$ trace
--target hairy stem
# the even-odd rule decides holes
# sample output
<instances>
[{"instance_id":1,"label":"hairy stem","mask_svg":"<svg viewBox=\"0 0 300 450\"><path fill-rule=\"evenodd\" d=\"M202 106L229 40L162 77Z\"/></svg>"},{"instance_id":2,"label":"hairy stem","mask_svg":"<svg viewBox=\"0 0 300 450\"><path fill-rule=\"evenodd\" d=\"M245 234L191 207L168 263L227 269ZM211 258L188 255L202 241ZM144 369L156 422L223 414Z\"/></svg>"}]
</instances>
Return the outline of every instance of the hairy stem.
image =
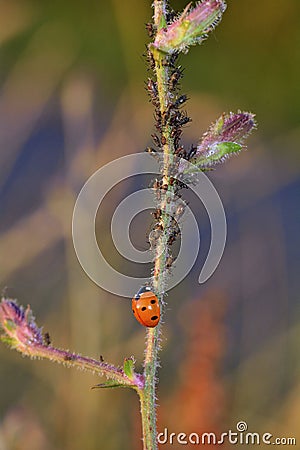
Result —
<instances>
[{"instance_id":1,"label":"hairy stem","mask_svg":"<svg viewBox=\"0 0 300 450\"><path fill-rule=\"evenodd\" d=\"M107 363L101 360L85 357L69 351L56 348L52 346L49 334L47 333L43 336L41 331L36 324L29 305L26 310L15 302L17 301L7 298L2 298L0 305L0 340L4 342L24 355L33 358L45 358L54 362L63 363L68 366L76 366L84 370L90 371L101 376L105 376L116 384L122 386L137 389L141 389L144 385L143 377L133 371L125 373L123 369Z\"/></svg>"},{"instance_id":2,"label":"hairy stem","mask_svg":"<svg viewBox=\"0 0 300 450\"><path fill-rule=\"evenodd\" d=\"M163 213L161 218L162 232L157 244L155 252L154 272L153 279L153 288L159 299L162 309L164 304L164 294L167 276L166 265L168 254L168 241L170 233L171 206L174 196L174 188L170 183L170 171L173 163L174 145L174 141L171 136L171 128L166 121L162 124L161 133L164 144L162 145L163 153L163 178L162 182L165 187L165 195L161 196L161 201L159 207ZM145 386L143 390L139 392L140 396L143 434L144 450L153 450L157 449L156 408L156 386L157 382L156 373L158 365L158 355L160 347L161 324L160 323L154 328L148 328L147 332L144 365L144 372ZM157 51L153 51L159 105L161 117L165 117L168 111L169 99L168 83L169 81L169 69L167 63L167 56ZM157 31L166 25L166 1L162 0L155 0L153 5L154 7L154 24Z\"/></svg>"},{"instance_id":3,"label":"hairy stem","mask_svg":"<svg viewBox=\"0 0 300 450\"><path fill-rule=\"evenodd\" d=\"M83 370L89 371L100 376L105 376L109 379L111 379L125 386L134 387L135 383L127 378L122 369L106 363L97 360L92 358L86 357L50 346L40 345L38 344L34 346L34 350L29 351L27 355L40 358L45 358L55 362L63 363L70 367L77 367ZM21 353L25 354L27 353L23 352Z\"/></svg>"}]
</instances>

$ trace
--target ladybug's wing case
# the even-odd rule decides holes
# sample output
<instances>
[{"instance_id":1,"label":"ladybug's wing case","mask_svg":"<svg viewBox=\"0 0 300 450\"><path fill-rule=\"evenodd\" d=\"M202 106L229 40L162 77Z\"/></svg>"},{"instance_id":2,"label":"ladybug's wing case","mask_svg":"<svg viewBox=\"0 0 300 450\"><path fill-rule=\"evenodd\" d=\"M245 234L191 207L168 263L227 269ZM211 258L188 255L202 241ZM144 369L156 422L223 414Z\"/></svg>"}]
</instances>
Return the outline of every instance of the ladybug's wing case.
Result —
<instances>
[{"instance_id":1,"label":"ladybug's wing case","mask_svg":"<svg viewBox=\"0 0 300 450\"><path fill-rule=\"evenodd\" d=\"M149 327L155 327L158 323L160 319L160 310L158 298L156 296L151 290L147 289L147 290L139 294L139 292L132 300L132 309L135 316L139 323L140 323L144 326Z\"/></svg>"},{"instance_id":2,"label":"ladybug's wing case","mask_svg":"<svg viewBox=\"0 0 300 450\"><path fill-rule=\"evenodd\" d=\"M141 302L141 297L136 295L132 300L132 310L136 319L141 325L146 326L147 326L147 324L143 319L143 317L142 308L146 308Z\"/></svg>"}]
</instances>

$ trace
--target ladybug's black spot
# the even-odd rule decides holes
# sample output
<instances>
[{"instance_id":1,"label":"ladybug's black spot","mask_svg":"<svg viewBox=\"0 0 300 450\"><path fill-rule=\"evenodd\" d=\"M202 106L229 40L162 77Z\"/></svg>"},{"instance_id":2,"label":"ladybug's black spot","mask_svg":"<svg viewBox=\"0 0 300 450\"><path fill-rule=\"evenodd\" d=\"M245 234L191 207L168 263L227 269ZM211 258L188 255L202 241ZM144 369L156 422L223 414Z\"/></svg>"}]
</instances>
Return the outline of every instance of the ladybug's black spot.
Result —
<instances>
[{"instance_id":1,"label":"ladybug's black spot","mask_svg":"<svg viewBox=\"0 0 300 450\"><path fill-rule=\"evenodd\" d=\"M155 304L156 302L155 298L154 300L153 298L151 301L151 304Z\"/></svg>"},{"instance_id":2,"label":"ladybug's black spot","mask_svg":"<svg viewBox=\"0 0 300 450\"><path fill-rule=\"evenodd\" d=\"M157 320L158 318L158 316L152 316L151 319L153 321Z\"/></svg>"},{"instance_id":3,"label":"ladybug's black spot","mask_svg":"<svg viewBox=\"0 0 300 450\"><path fill-rule=\"evenodd\" d=\"M143 311L145 311L147 308L145 306L140 309Z\"/></svg>"}]
</instances>

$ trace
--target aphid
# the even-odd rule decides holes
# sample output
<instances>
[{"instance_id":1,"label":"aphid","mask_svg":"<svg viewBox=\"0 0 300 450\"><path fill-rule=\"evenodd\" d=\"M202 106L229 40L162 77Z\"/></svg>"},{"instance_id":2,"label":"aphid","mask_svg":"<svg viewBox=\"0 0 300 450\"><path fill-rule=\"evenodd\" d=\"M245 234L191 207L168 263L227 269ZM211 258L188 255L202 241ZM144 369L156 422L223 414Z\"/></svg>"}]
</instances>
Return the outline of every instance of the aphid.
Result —
<instances>
[{"instance_id":1,"label":"aphid","mask_svg":"<svg viewBox=\"0 0 300 450\"><path fill-rule=\"evenodd\" d=\"M179 219L183 214L185 210L185 206L183 204L179 204L176 209L175 214L176 218Z\"/></svg>"},{"instance_id":2,"label":"aphid","mask_svg":"<svg viewBox=\"0 0 300 450\"><path fill-rule=\"evenodd\" d=\"M180 231L179 226L177 229L173 231L173 232L170 236L167 243L169 244L167 245L172 245L176 240L179 235L180 235Z\"/></svg>"},{"instance_id":3,"label":"aphid","mask_svg":"<svg viewBox=\"0 0 300 450\"><path fill-rule=\"evenodd\" d=\"M166 267L167 269L171 268L172 265L174 261L174 258L172 256L168 256L166 260Z\"/></svg>"},{"instance_id":4,"label":"aphid","mask_svg":"<svg viewBox=\"0 0 300 450\"><path fill-rule=\"evenodd\" d=\"M148 92L151 98L151 100L154 106L158 107L159 106L159 102L157 96L158 96L157 85L151 78L148 78L147 87Z\"/></svg>"},{"instance_id":5,"label":"aphid","mask_svg":"<svg viewBox=\"0 0 300 450\"><path fill-rule=\"evenodd\" d=\"M163 231L164 229L163 224L159 223L155 225L155 230Z\"/></svg>"},{"instance_id":6,"label":"aphid","mask_svg":"<svg viewBox=\"0 0 300 450\"><path fill-rule=\"evenodd\" d=\"M153 24L149 22L145 24L146 30L147 31L150 38L153 38L155 33L155 28Z\"/></svg>"},{"instance_id":7,"label":"aphid","mask_svg":"<svg viewBox=\"0 0 300 450\"><path fill-rule=\"evenodd\" d=\"M159 156L157 152L154 148L150 147L147 147L145 150L145 152L152 156L156 159L159 159Z\"/></svg>"},{"instance_id":8,"label":"aphid","mask_svg":"<svg viewBox=\"0 0 300 450\"><path fill-rule=\"evenodd\" d=\"M181 117L181 113L178 111L176 111L175 114L173 113L169 121L170 125L174 126L178 125L178 119L179 121Z\"/></svg>"},{"instance_id":9,"label":"aphid","mask_svg":"<svg viewBox=\"0 0 300 450\"><path fill-rule=\"evenodd\" d=\"M68 354L64 355L64 361L71 361L75 360L75 356L71 355L66 355Z\"/></svg>"},{"instance_id":10,"label":"aphid","mask_svg":"<svg viewBox=\"0 0 300 450\"><path fill-rule=\"evenodd\" d=\"M177 179L177 185L178 185L180 189L186 188L186 189L188 188L187 184L182 181Z\"/></svg>"},{"instance_id":11,"label":"aphid","mask_svg":"<svg viewBox=\"0 0 300 450\"><path fill-rule=\"evenodd\" d=\"M175 68L175 66L177 59L179 55L179 52L173 52L175 53L171 53L173 54L169 56L169 67Z\"/></svg>"},{"instance_id":12,"label":"aphid","mask_svg":"<svg viewBox=\"0 0 300 450\"><path fill-rule=\"evenodd\" d=\"M161 112L157 109L156 109L154 114L155 124L156 129L160 132L162 131L162 119Z\"/></svg>"},{"instance_id":13,"label":"aphid","mask_svg":"<svg viewBox=\"0 0 300 450\"><path fill-rule=\"evenodd\" d=\"M182 130L180 128L176 128L176 129L171 131L171 135L174 139L174 146L175 148L179 147L179 144L182 133Z\"/></svg>"},{"instance_id":14,"label":"aphid","mask_svg":"<svg viewBox=\"0 0 300 450\"><path fill-rule=\"evenodd\" d=\"M158 220L162 217L161 216L162 212L161 209L156 209L155 211L151 213L157 221Z\"/></svg>"},{"instance_id":15,"label":"aphid","mask_svg":"<svg viewBox=\"0 0 300 450\"><path fill-rule=\"evenodd\" d=\"M187 159L190 160L195 156L197 149L198 148L192 145L190 150L188 154L187 155Z\"/></svg>"},{"instance_id":16,"label":"aphid","mask_svg":"<svg viewBox=\"0 0 300 450\"><path fill-rule=\"evenodd\" d=\"M156 121L157 122L161 123L161 119L162 119L160 110L156 109L154 114L154 118Z\"/></svg>"},{"instance_id":17,"label":"aphid","mask_svg":"<svg viewBox=\"0 0 300 450\"><path fill-rule=\"evenodd\" d=\"M179 186L182 187L182 183L178 178L170 177L169 180L169 185L172 186L177 186L175 187Z\"/></svg>"},{"instance_id":18,"label":"aphid","mask_svg":"<svg viewBox=\"0 0 300 450\"><path fill-rule=\"evenodd\" d=\"M157 246L159 238L160 238L162 234L162 230L157 229L153 229L149 234L148 238L150 246L152 250Z\"/></svg>"},{"instance_id":19,"label":"aphid","mask_svg":"<svg viewBox=\"0 0 300 450\"><path fill-rule=\"evenodd\" d=\"M45 332L44 335L44 341L47 346L51 345L51 341L50 334L47 332Z\"/></svg>"},{"instance_id":20,"label":"aphid","mask_svg":"<svg viewBox=\"0 0 300 450\"><path fill-rule=\"evenodd\" d=\"M155 149L151 147L146 147L145 151L148 153L152 154L156 154L157 153Z\"/></svg>"},{"instance_id":21,"label":"aphid","mask_svg":"<svg viewBox=\"0 0 300 450\"><path fill-rule=\"evenodd\" d=\"M168 58L164 58L166 59L162 59L162 60L158 62L162 65L160 66L167 67L171 67L170 64L170 60ZM167 28L164 28L165 31L167 31Z\"/></svg>"},{"instance_id":22,"label":"aphid","mask_svg":"<svg viewBox=\"0 0 300 450\"><path fill-rule=\"evenodd\" d=\"M147 60L149 64L150 69L153 70L155 69L155 60L151 51L149 50L147 53Z\"/></svg>"},{"instance_id":23,"label":"aphid","mask_svg":"<svg viewBox=\"0 0 300 450\"><path fill-rule=\"evenodd\" d=\"M155 193L157 201L160 201L162 196L161 197L161 192L158 188L158 191L157 189Z\"/></svg>"},{"instance_id":24,"label":"aphid","mask_svg":"<svg viewBox=\"0 0 300 450\"><path fill-rule=\"evenodd\" d=\"M183 146L179 146L181 147L177 147L174 152L176 156L178 156L180 158L186 158L186 152Z\"/></svg>"},{"instance_id":25,"label":"aphid","mask_svg":"<svg viewBox=\"0 0 300 450\"><path fill-rule=\"evenodd\" d=\"M174 142L175 144L175 140L179 140L181 136L182 132L183 131L179 128L176 128L172 129L171 134L171 138L172 136L174 138ZM174 146L177 147L177 145Z\"/></svg>"},{"instance_id":26,"label":"aphid","mask_svg":"<svg viewBox=\"0 0 300 450\"><path fill-rule=\"evenodd\" d=\"M176 125L178 126L182 126L187 124L187 123L191 122L192 119L189 117L184 113L179 115L178 115L175 117L176 121Z\"/></svg>"},{"instance_id":27,"label":"aphid","mask_svg":"<svg viewBox=\"0 0 300 450\"><path fill-rule=\"evenodd\" d=\"M152 134L151 136L154 144L158 147L160 148L161 147L161 143L159 138L156 134Z\"/></svg>"},{"instance_id":28,"label":"aphid","mask_svg":"<svg viewBox=\"0 0 300 450\"><path fill-rule=\"evenodd\" d=\"M153 189L155 190L159 190L161 187L161 181L160 181L157 179L156 178L153 184Z\"/></svg>"},{"instance_id":29,"label":"aphid","mask_svg":"<svg viewBox=\"0 0 300 450\"><path fill-rule=\"evenodd\" d=\"M152 186L153 190L154 188L156 198L159 202L161 199L161 193L162 195L161 188L162 182L160 180L156 179L155 180Z\"/></svg>"},{"instance_id":30,"label":"aphid","mask_svg":"<svg viewBox=\"0 0 300 450\"><path fill-rule=\"evenodd\" d=\"M182 76L183 72L181 68L181 66L180 66L174 70L171 75L169 81L169 88L170 90L174 90L177 85L179 81Z\"/></svg>"},{"instance_id":31,"label":"aphid","mask_svg":"<svg viewBox=\"0 0 300 450\"><path fill-rule=\"evenodd\" d=\"M169 10L168 12L167 10L166 19L168 24L172 23L177 16L178 14L173 10Z\"/></svg>"},{"instance_id":32,"label":"aphid","mask_svg":"<svg viewBox=\"0 0 300 450\"><path fill-rule=\"evenodd\" d=\"M177 100L172 104L173 108L177 109L181 107L187 100L187 96L188 95L184 94L177 98Z\"/></svg>"},{"instance_id":33,"label":"aphid","mask_svg":"<svg viewBox=\"0 0 300 450\"><path fill-rule=\"evenodd\" d=\"M170 223L169 228L174 229L172 230L176 229L177 231L178 225L177 221L174 216L169 215L170 219Z\"/></svg>"},{"instance_id":34,"label":"aphid","mask_svg":"<svg viewBox=\"0 0 300 450\"><path fill-rule=\"evenodd\" d=\"M153 328L159 323L160 317L160 308L158 299L156 295L152 292L150 287L144 285L133 298L132 301L132 310L137 321L144 326Z\"/></svg>"},{"instance_id":35,"label":"aphid","mask_svg":"<svg viewBox=\"0 0 300 450\"><path fill-rule=\"evenodd\" d=\"M168 240L167 244L171 246L174 242L175 242L176 238L175 236L171 235Z\"/></svg>"},{"instance_id":36,"label":"aphid","mask_svg":"<svg viewBox=\"0 0 300 450\"><path fill-rule=\"evenodd\" d=\"M170 115L170 110L169 108L167 109L163 112L161 118L162 116L162 124L165 126L167 123L169 119Z\"/></svg>"}]
</instances>

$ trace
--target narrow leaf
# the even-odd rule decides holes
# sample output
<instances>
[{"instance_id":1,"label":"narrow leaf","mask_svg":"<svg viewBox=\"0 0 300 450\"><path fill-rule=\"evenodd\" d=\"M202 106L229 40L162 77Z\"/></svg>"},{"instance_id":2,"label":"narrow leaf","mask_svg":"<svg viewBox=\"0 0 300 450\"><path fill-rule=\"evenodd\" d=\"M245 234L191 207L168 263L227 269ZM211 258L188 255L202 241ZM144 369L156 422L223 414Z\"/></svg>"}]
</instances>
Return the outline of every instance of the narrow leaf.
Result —
<instances>
[{"instance_id":1,"label":"narrow leaf","mask_svg":"<svg viewBox=\"0 0 300 450\"><path fill-rule=\"evenodd\" d=\"M132 387L127 385L119 383L112 380L110 380L103 383L98 384L92 387L92 389L101 389L111 388Z\"/></svg>"}]
</instances>

